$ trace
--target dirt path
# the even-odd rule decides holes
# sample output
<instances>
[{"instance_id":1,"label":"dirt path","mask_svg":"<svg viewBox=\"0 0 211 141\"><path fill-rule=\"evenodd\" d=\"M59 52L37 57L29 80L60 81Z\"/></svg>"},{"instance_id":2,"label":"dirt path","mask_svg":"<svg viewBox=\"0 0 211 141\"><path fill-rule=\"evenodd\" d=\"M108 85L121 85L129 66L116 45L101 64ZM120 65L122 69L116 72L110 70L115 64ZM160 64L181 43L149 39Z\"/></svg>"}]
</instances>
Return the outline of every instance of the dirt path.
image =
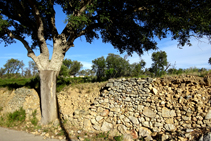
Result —
<instances>
[{"instance_id":1,"label":"dirt path","mask_svg":"<svg viewBox=\"0 0 211 141\"><path fill-rule=\"evenodd\" d=\"M0 127L0 141L64 141L66 140L52 139L46 139L44 140L42 136L36 136L32 134L27 133L23 131L19 131L13 130L6 128L4 128Z\"/></svg>"}]
</instances>

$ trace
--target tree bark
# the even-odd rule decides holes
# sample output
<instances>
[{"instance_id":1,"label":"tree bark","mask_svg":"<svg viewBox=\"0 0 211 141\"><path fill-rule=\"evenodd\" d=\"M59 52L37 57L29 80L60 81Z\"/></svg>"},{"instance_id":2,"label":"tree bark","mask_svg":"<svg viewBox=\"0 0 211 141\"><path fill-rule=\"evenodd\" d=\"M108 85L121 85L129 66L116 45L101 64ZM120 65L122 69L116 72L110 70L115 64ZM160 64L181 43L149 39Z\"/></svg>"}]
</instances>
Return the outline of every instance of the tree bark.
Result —
<instances>
[{"instance_id":1,"label":"tree bark","mask_svg":"<svg viewBox=\"0 0 211 141\"><path fill-rule=\"evenodd\" d=\"M53 121L58 118L57 102L56 93L56 79L58 72L53 70L40 70L40 84L41 102L41 111L42 115L41 124L47 124Z\"/></svg>"}]
</instances>

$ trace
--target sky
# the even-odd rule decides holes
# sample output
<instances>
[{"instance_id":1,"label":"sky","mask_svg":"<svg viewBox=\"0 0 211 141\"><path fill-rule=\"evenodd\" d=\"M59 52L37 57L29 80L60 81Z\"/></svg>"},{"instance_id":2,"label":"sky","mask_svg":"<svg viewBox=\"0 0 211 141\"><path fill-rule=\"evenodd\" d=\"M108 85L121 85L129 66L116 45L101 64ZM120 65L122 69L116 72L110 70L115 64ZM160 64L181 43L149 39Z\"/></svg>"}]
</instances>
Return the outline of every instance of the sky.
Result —
<instances>
[{"instance_id":1,"label":"sky","mask_svg":"<svg viewBox=\"0 0 211 141\"><path fill-rule=\"evenodd\" d=\"M165 51L167 54L167 58L168 62L178 69L179 68L184 68L182 69L193 67L211 69L211 65L208 64L208 60L211 56L211 44L209 44L207 39L205 38L198 40L194 38L191 39L192 47L184 46L181 50L177 46L178 42L175 40L171 40L170 35L168 38L160 40L156 40L158 44L158 51ZM65 58L73 60L77 60L83 64L83 69L91 69L92 64L92 60L93 60L102 56L107 57L108 53L113 53L124 57L127 53L120 54L118 50L113 47L110 43L103 43L101 38L92 40L94 41L91 44L87 42L84 36L83 36L76 39L74 43L75 47L70 48L66 54ZM27 56L27 51L23 45L20 41L16 41L16 43L9 45L5 48L3 43L0 44L0 69L6 62L6 61L12 58L20 60L24 60L23 61L26 67L28 66L28 61L33 60ZM132 63L139 62L142 58L146 63L146 68L150 68L152 63L151 58L151 54L157 51L153 51L146 52L141 56L139 56L135 53L127 58L131 64ZM55 6L56 16L56 26L59 33L61 33L66 24L64 22L66 17L59 6ZM52 54L53 49L51 41L46 43L51 44L47 47L49 47L50 54ZM39 56L39 51L35 49L35 54ZM30 38L25 39L30 42Z\"/></svg>"}]
</instances>

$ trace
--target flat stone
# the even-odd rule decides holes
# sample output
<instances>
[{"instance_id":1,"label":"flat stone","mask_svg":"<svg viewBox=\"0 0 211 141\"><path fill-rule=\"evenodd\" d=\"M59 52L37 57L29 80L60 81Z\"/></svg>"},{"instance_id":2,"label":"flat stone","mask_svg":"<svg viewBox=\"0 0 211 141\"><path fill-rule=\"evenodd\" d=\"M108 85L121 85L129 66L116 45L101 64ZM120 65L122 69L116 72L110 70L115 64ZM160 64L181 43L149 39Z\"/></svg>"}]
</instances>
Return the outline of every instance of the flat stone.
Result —
<instances>
[{"instance_id":1,"label":"flat stone","mask_svg":"<svg viewBox=\"0 0 211 141\"><path fill-rule=\"evenodd\" d=\"M153 111L149 108L148 107L144 107L143 112L143 113L145 116L154 118L156 115L157 114L153 112L155 111Z\"/></svg>"},{"instance_id":2,"label":"flat stone","mask_svg":"<svg viewBox=\"0 0 211 141\"><path fill-rule=\"evenodd\" d=\"M144 121L143 123L142 121L142 125L146 127L150 127L150 126L148 121Z\"/></svg>"},{"instance_id":3,"label":"flat stone","mask_svg":"<svg viewBox=\"0 0 211 141\"><path fill-rule=\"evenodd\" d=\"M152 131L147 128L143 127L139 127L139 138L145 137L146 136L150 136L152 132L150 132Z\"/></svg>"},{"instance_id":4,"label":"flat stone","mask_svg":"<svg viewBox=\"0 0 211 141\"><path fill-rule=\"evenodd\" d=\"M98 125L93 125L93 128L98 131L100 131L101 127Z\"/></svg>"},{"instance_id":5,"label":"flat stone","mask_svg":"<svg viewBox=\"0 0 211 141\"><path fill-rule=\"evenodd\" d=\"M165 126L164 126L167 131L174 131L176 129L174 125L172 124L165 124Z\"/></svg>"},{"instance_id":6,"label":"flat stone","mask_svg":"<svg viewBox=\"0 0 211 141\"><path fill-rule=\"evenodd\" d=\"M101 113L101 117L102 115L104 117L109 115L109 111L110 110L106 109Z\"/></svg>"},{"instance_id":7,"label":"flat stone","mask_svg":"<svg viewBox=\"0 0 211 141\"><path fill-rule=\"evenodd\" d=\"M104 121L101 128L102 131L106 132L112 129L113 127L113 125L112 124L105 121Z\"/></svg>"},{"instance_id":8,"label":"flat stone","mask_svg":"<svg viewBox=\"0 0 211 141\"><path fill-rule=\"evenodd\" d=\"M121 109L117 107L112 107L114 108L110 108L110 111L119 113L121 110Z\"/></svg>"},{"instance_id":9,"label":"flat stone","mask_svg":"<svg viewBox=\"0 0 211 141\"><path fill-rule=\"evenodd\" d=\"M205 119L211 119L211 111L210 109L205 117Z\"/></svg>"},{"instance_id":10,"label":"flat stone","mask_svg":"<svg viewBox=\"0 0 211 141\"><path fill-rule=\"evenodd\" d=\"M139 124L139 123L138 119L132 116L127 117L130 119L133 124Z\"/></svg>"},{"instance_id":11,"label":"flat stone","mask_svg":"<svg viewBox=\"0 0 211 141\"><path fill-rule=\"evenodd\" d=\"M117 128L118 130L121 134L126 134L127 132L127 127L121 124L120 126L119 124Z\"/></svg>"},{"instance_id":12,"label":"flat stone","mask_svg":"<svg viewBox=\"0 0 211 141\"><path fill-rule=\"evenodd\" d=\"M95 125L99 123L94 119L91 119L91 123Z\"/></svg>"},{"instance_id":13,"label":"flat stone","mask_svg":"<svg viewBox=\"0 0 211 141\"><path fill-rule=\"evenodd\" d=\"M153 94L157 95L158 92L156 88L152 88L152 90Z\"/></svg>"},{"instance_id":14,"label":"flat stone","mask_svg":"<svg viewBox=\"0 0 211 141\"><path fill-rule=\"evenodd\" d=\"M84 119L83 125L83 129L86 130L90 130L92 126L92 125L89 119Z\"/></svg>"},{"instance_id":15,"label":"flat stone","mask_svg":"<svg viewBox=\"0 0 211 141\"><path fill-rule=\"evenodd\" d=\"M154 126L157 127L163 127L163 124L161 123L155 122Z\"/></svg>"},{"instance_id":16,"label":"flat stone","mask_svg":"<svg viewBox=\"0 0 211 141\"><path fill-rule=\"evenodd\" d=\"M162 117L172 117L176 116L175 110L169 110L169 109L165 107L163 108L162 109Z\"/></svg>"},{"instance_id":17,"label":"flat stone","mask_svg":"<svg viewBox=\"0 0 211 141\"><path fill-rule=\"evenodd\" d=\"M96 119L96 121L99 121L103 119L103 117L99 116L97 116Z\"/></svg>"}]
</instances>

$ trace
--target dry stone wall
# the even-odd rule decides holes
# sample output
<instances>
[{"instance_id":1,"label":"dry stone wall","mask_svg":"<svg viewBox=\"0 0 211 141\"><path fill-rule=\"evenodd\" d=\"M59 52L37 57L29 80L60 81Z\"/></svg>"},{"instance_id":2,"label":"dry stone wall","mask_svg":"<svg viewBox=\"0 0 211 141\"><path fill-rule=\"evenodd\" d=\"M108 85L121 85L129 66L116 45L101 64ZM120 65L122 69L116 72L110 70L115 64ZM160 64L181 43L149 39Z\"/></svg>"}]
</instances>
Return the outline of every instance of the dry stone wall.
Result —
<instances>
[{"instance_id":1,"label":"dry stone wall","mask_svg":"<svg viewBox=\"0 0 211 141\"><path fill-rule=\"evenodd\" d=\"M189 140L193 139L192 133L196 130L204 127L208 128L211 127L211 120L210 97L211 91L208 79L200 80L202 79L196 80L191 76L178 78L160 79L157 80L150 78L145 79L137 78L110 80L101 91L100 97L96 98L94 102L90 107L89 115L82 115L79 111L75 111L73 118L69 119L75 123L78 121L78 125L85 130L91 130L103 132L110 131L111 134L130 134L134 139L148 136L146 137L150 140L152 140L151 133L163 133L163 140L167 139L173 136L174 134L181 135L180 138L185 138ZM168 135L169 131L173 134Z\"/></svg>"}]
</instances>

